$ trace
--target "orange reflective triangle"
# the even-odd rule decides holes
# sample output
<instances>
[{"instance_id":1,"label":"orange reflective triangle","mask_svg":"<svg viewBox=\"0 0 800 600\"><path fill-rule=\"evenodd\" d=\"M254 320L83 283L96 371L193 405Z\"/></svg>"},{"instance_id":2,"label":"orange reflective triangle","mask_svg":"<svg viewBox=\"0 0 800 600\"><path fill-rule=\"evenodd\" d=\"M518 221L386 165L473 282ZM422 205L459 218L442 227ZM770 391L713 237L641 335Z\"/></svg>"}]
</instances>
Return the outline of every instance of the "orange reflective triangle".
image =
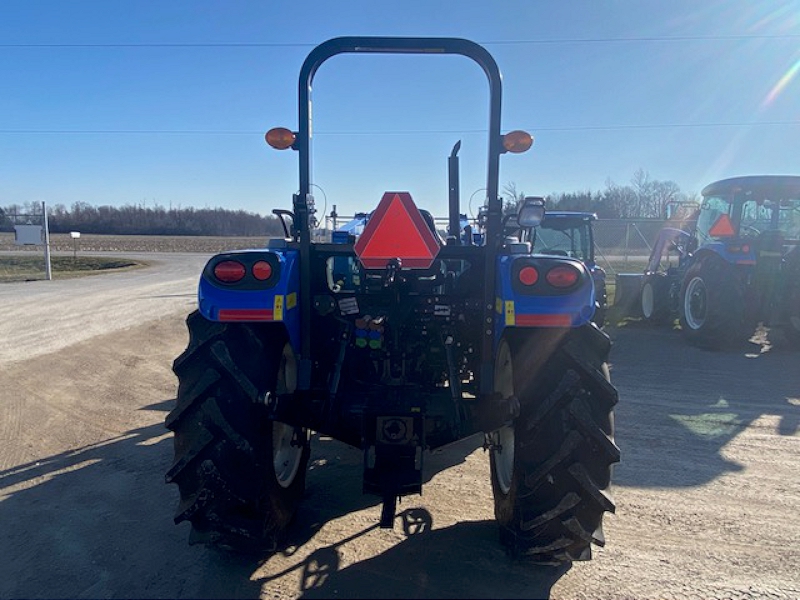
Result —
<instances>
[{"instance_id":1,"label":"orange reflective triangle","mask_svg":"<svg viewBox=\"0 0 800 600\"><path fill-rule=\"evenodd\" d=\"M732 223L728 214L722 214L714 223L709 230L709 235L713 237L733 237L735 233Z\"/></svg>"},{"instance_id":2,"label":"orange reflective triangle","mask_svg":"<svg viewBox=\"0 0 800 600\"><path fill-rule=\"evenodd\" d=\"M384 268L390 260L396 258L400 259L402 268L430 268L441 246L407 192L386 192L355 245L354 250L364 267L370 269Z\"/></svg>"}]
</instances>

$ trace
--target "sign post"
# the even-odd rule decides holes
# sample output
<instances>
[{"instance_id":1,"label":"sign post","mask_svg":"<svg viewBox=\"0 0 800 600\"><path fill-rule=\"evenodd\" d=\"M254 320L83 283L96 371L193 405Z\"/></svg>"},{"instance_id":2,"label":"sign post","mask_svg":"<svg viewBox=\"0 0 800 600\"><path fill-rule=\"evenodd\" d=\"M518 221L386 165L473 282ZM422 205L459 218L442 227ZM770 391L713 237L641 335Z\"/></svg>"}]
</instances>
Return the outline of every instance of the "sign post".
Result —
<instances>
[{"instance_id":1,"label":"sign post","mask_svg":"<svg viewBox=\"0 0 800 600\"><path fill-rule=\"evenodd\" d=\"M78 241L80 237L80 232L76 231L72 231L71 230L70 235L73 241L73 260L76 260L77 252Z\"/></svg>"},{"instance_id":2,"label":"sign post","mask_svg":"<svg viewBox=\"0 0 800 600\"><path fill-rule=\"evenodd\" d=\"M45 242L44 254L45 256L45 276L48 281L52 280L52 274L50 250L49 228L46 204L43 200L42 205Z\"/></svg>"},{"instance_id":3,"label":"sign post","mask_svg":"<svg viewBox=\"0 0 800 600\"><path fill-rule=\"evenodd\" d=\"M47 280L52 280L52 274L50 250L49 228L46 205L43 201L42 206L41 225L32 224L32 220L38 220L40 215L36 214L34 209L33 214L15 214L9 215L14 223L15 245L20 246L40 246L44 245L45 265L45 275ZM23 220L27 222L20 223Z\"/></svg>"}]
</instances>

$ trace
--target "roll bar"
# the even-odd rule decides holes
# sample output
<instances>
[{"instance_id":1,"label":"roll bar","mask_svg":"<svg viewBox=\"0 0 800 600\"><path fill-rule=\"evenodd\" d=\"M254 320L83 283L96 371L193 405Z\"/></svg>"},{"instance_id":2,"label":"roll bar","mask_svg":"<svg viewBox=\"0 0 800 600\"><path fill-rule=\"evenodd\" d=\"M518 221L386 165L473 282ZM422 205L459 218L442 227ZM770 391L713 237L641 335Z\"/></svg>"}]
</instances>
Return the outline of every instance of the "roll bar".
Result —
<instances>
[{"instance_id":1,"label":"roll bar","mask_svg":"<svg viewBox=\"0 0 800 600\"><path fill-rule=\"evenodd\" d=\"M309 206L308 200L311 194L311 94L313 79L318 69L327 59L342 53L373 53L428 54L434 55L449 54L461 55L476 61L488 78L490 93L489 138L487 181L486 185L488 201L487 240L499 239L502 208L498 194L499 180L499 157L504 152L500 130L502 91L502 78L496 62L486 49L472 41L458 38L374 37L337 37L322 43L309 53L302 66L298 82L298 103L299 129L294 148L299 154L299 191L294 200L295 227L302 243L310 239ZM450 215L451 220L459 218L457 214Z\"/></svg>"}]
</instances>

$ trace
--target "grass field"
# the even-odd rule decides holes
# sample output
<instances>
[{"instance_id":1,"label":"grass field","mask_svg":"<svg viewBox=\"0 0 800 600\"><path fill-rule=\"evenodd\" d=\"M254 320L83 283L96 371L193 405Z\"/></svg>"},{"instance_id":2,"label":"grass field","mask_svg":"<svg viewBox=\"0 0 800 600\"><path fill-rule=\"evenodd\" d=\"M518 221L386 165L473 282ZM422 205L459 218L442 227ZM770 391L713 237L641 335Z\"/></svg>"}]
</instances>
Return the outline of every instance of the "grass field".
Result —
<instances>
[{"instance_id":1,"label":"grass field","mask_svg":"<svg viewBox=\"0 0 800 600\"><path fill-rule=\"evenodd\" d=\"M86 252L128 252L132 253L153 252L193 252L213 254L230 250L265 247L267 243L268 237L221 237L199 236L176 236L112 235L82 234L77 240L73 240L69 234L51 234L50 239L51 252L64 252L75 253L79 256ZM0 251L10 251L27 252L43 254L42 246L14 246L14 233L2 232L0 236Z\"/></svg>"},{"instance_id":2,"label":"grass field","mask_svg":"<svg viewBox=\"0 0 800 600\"><path fill-rule=\"evenodd\" d=\"M264 247L267 243L267 237L140 236L102 235L85 234L74 241L69 234L50 234L51 268L53 280L98 274L112 270L136 268L146 265L146 261L127 258L97 256L96 253L123 253L139 254L151 252L180 252L201 253L211 255L226 251ZM0 282L46 280L43 246L15 246L13 233L2 232L0 236L0 276Z\"/></svg>"},{"instance_id":3,"label":"grass field","mask_svg":"<svg viewBox=\"0 0 800 600\"><path fill-rule=\"evenodd\" d=\"M51 273L53 279L63 279L97 274L111 270L131 269L146 266L146 262L122 258L92 257L80 256L76 258L69 256L52 256L51 261ZM29 253L17 253L0 255L0 282L25 281L46 280L45 263L43 256L36 256Z\"/></svg>"}]
</instances>

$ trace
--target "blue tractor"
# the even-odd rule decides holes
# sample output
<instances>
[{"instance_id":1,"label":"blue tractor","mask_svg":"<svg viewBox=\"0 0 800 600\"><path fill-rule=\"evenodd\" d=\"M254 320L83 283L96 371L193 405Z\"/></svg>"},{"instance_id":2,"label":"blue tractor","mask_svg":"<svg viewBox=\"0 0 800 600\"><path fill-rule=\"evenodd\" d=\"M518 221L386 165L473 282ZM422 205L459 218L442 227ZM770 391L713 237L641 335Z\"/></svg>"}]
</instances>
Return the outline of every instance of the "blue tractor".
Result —
<instances>
[{"instance_id":1,"label":"blue tractor","mask_svg":"<svg viewBox=\"0 0 800 600\"><path fill-rule=\"evenodd\" d=\"M731 178L715 182L702 189L702 201L693 232L668 227L661 231L644 274L641 290L641 313L646 320L656 323L672 322L679 318L681 329L689 341L703 347L724 347L750 334L758 323L781 330L794 343L800 341L800 176L781 176L759 175Z\"/></svg>"},{"instance_id":2,"label":"blue tractor","mask_svg":"<svg viewBox=\"0 0 800 600\"><path fill-rule=\"evenodd\" d=\"M608 373L609 338L593 322L597 295L589 268L575 257L532 254L530 244L506 234L498 188L500 156L529 149L533 139L525 132L500 133L501 73L485 48L464 39L347 37L322 42L306 58L299 76L299 127L270 129L266 137L271 147L298 152L300 186L289 210L278 210L286 228L285 239L272 239L266 248L220 254L208 260L199 282L199 308L188 316L189 345L173 364L179 383L176 405L165 421L174 436L174 461L165 478L178 486L180 501L174 521L191 523L190 541L254 550L277 549L303 499L311 441L317 434L333 438L363 451L362 493L375 495L381 504L380 526L392 528L399 497L422 493L427 452L480 433L489 456L493 498L500 539L510 553L548 564L590 559L592 543L603 545L602 518L616 507L609 493L612 465L620 459L613 432L613 409L618 397ZM457 144L449 159L449 213L443 235L429 213L417 207L408 191L388 191L359 226L342 227L323 243L312 235L313 206L310 149L312 78L324 61L340 53L460 55L475 61L487 75L490 91L486 212L481 224L465 225L459 209ZM545 211L542 201L527 199L516 216L519 227L536 226Z\"/></svg>"},{"instance_id":3,"label":"blue tractor","mask_svg":"<svg viewBox=\"0 0 800 600\"><path fill-rule=\"evenodd\" d=\"M533 253L566 256L579 259L587 268L593 280L595 288L596 309L593 320L600 328L604 325L607 306L606 271L597 264L593 225L597 218L595 213L582 211L547 211L541 223L536 227L531 229L528 233Z\"/></svg>"}]
</instances>

